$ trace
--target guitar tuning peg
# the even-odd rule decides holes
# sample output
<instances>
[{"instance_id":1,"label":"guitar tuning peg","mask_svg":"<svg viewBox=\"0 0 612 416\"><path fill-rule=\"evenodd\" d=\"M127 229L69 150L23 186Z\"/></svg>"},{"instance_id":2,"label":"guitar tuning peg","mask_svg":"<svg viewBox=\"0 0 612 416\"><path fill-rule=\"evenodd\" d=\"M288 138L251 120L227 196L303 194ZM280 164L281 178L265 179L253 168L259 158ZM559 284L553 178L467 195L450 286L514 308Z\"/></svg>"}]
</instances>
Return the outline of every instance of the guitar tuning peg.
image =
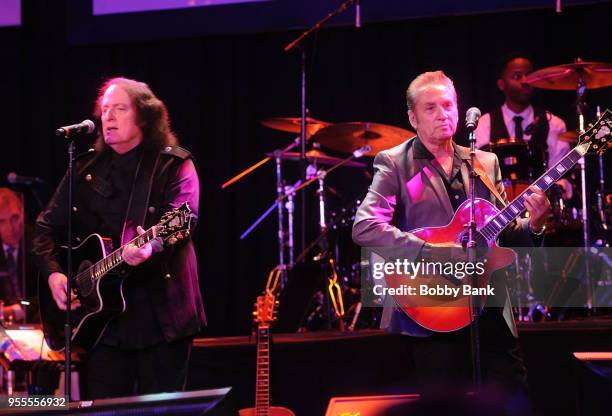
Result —
<instances>
[{"instance_id":1,"label":"guitar tuning peg","mask_svg":"<svg viewBox=\"0 0 612 416\"><path fill-rule=\"evenodd\" d=\"M172 245L176 243L177 241L176 237L170 237L168 241L170 245Z\"/></svg>"}]
</instances>

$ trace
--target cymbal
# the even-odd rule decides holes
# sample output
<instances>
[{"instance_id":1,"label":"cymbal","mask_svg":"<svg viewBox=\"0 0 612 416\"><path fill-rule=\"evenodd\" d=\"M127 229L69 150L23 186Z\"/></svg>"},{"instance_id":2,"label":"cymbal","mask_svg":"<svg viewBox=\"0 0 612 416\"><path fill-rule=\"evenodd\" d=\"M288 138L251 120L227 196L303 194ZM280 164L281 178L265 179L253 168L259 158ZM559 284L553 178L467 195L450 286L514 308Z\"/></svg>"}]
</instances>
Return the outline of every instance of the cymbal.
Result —
<instances>
[{"instance_id":1,"label":"cymbal","mask_svg":"<svg viewBox=\"0 0 612 416\"><path fill-rule=\"evenodd\" d=\"M576 90L580 77L582 77L587 89L593 89L607 87L612 85L612 64L599 62L592 62L576 61L578 62L544 68L527 75L526 83L534 87L538 88L554 90Z\"/></svg>"},{"instance_id":2,"label":"cymbal","mask_svg":"<svg viewBox=\"0 0 612 416\"><path fill-rule=\"evenodd\" d=\"M379 152L390 148L401 143L416 134L412 132L398 127L383 124L366 122L352 122L350 123L340 123L329 126L317 132L313 137L314 140L331 149L347 153L351 153L357 149L367 144L371 146L370 152L363 154L367 156L374 156Z\"/></svg>"},{"instance_id":3,"label":"cymbal","mask_svg":"<svg viewBox=\"0 0 612 416\"><path fill-rule=\"evenodd\" d=\"M577 131L573 130L572 131L568 131L559 135L559 140L562 141L570 143L576 143L578 142L579 134Z\"/></svg>"},{"instance_id":4,"label":"cymbal","mask_svg":"<svg viewBox=\"0 0 612 416\"><path fill-rule=\"evenodd\" d=\"M335 165L341 162L343 159L339 158L329 155L322 151L318 149L313 149L306 152L306 158L309 163L315 163L319 165ZM281 158L282 160L299 161L300 159L300 152L285 152ZM342 166L353 167L359 167L361 168L366 167L366 164L352 160L347 162ZM267 156L274 158L274 153L266 153Z\"/></svg>"},{"instance_id":5,"label":"cymbal","mask_svg":"<svg viewBox=\"0 0 612 416\"><path fill-rule=\"evenodd\" d=\"M268 118L261 121L261 124L272 129L292 133L299 134L301 130L301 117L287 117L285 118L277 117L275 118ZM311 136L319 130L333 124L328 122L317 120L313 118L307 117L306 122L307 136Z\"/></svg>"}]
</instances>

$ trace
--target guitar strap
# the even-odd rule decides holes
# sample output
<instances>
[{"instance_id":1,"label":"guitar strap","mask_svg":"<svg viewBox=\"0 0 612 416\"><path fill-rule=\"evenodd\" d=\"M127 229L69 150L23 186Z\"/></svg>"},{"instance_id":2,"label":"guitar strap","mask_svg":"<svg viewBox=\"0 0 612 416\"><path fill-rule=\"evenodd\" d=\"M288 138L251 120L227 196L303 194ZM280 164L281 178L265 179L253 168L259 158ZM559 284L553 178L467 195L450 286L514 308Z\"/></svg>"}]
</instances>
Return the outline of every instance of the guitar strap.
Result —
<instances>
[{"instance_id":1,"label":"guitar strap","mask_svg":"<svg viewBox=\"0 0 612 416\"><path fill-rule=\"evenodd\" d=\"M474 157L474 171L480 178L483 183L502 205L504 208L507 204L505 200L504 200L495 187L484 170L482 165L477 157ZM470 164L470 160L466 160L469 169Z\"/></svg>"}]
</instances>

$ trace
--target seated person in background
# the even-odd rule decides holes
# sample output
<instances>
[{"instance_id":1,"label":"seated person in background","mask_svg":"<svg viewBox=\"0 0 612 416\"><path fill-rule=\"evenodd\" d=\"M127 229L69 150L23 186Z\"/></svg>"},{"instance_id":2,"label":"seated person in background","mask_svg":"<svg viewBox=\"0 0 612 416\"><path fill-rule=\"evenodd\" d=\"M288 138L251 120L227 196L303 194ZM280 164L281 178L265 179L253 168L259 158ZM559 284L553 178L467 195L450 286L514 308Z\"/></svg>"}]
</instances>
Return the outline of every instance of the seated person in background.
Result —
<instances>
[{"instance_id":1,"label":"seated person in background","mask_svg":"<svg viewBox=\"0 0 612 416\"><path fill-rule=\"evenodd\" d=\"M22 200L17 193L7 188L0 188L0 240L2 244L2 250L0 254L0 299L3 303L2 312L4 321L13 322L25 322L27 313L28 323L33 320L34 311L30 308L26 309L21 303L22 300L29 299L35 296L36 288L35 270L31 264L28 247L31 240L25 237L29 235L24 224L24 212Z\"/></svg>"}]
</instances>

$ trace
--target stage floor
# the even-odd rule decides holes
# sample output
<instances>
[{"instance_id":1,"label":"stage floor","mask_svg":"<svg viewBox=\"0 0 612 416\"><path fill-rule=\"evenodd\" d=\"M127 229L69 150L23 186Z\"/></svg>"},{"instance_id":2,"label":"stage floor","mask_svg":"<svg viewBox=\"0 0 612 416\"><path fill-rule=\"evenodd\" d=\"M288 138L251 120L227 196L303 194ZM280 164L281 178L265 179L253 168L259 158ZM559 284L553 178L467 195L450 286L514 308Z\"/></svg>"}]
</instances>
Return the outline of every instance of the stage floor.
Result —
<instances>
[{"instance_id":1,"label":"stage floor","mask_svg":"<svg viewBox=\"0 0 612 416\"><path fill-rule=\"evenodd\" d=\"M362 330L351 332L325 331L308 333L274 334L271 352L271 395L273 404L290 408L298 415L323 415L330 397L341 396L414 393L413 379L402 364L407 352L399 341L401 335L387 333L380 330ZM593 401L608 399L595 395L595 390L585 391L585 366L574 357L573 352L612 351L612 320L589 320L519 324L519 339L529 373L529 389L534 404L540 414L561 415L592 414L579 409L593 409ZM255 338L250 336L217 338L199 338L194 340L194 349L191 360L188 386L189 390L227 386L234 386L226 402L215 414L233 414L237 409L253 406L255 386ZM610 387L610 380L600 380L605 384Z\"/></svg>"}]
</instances>

